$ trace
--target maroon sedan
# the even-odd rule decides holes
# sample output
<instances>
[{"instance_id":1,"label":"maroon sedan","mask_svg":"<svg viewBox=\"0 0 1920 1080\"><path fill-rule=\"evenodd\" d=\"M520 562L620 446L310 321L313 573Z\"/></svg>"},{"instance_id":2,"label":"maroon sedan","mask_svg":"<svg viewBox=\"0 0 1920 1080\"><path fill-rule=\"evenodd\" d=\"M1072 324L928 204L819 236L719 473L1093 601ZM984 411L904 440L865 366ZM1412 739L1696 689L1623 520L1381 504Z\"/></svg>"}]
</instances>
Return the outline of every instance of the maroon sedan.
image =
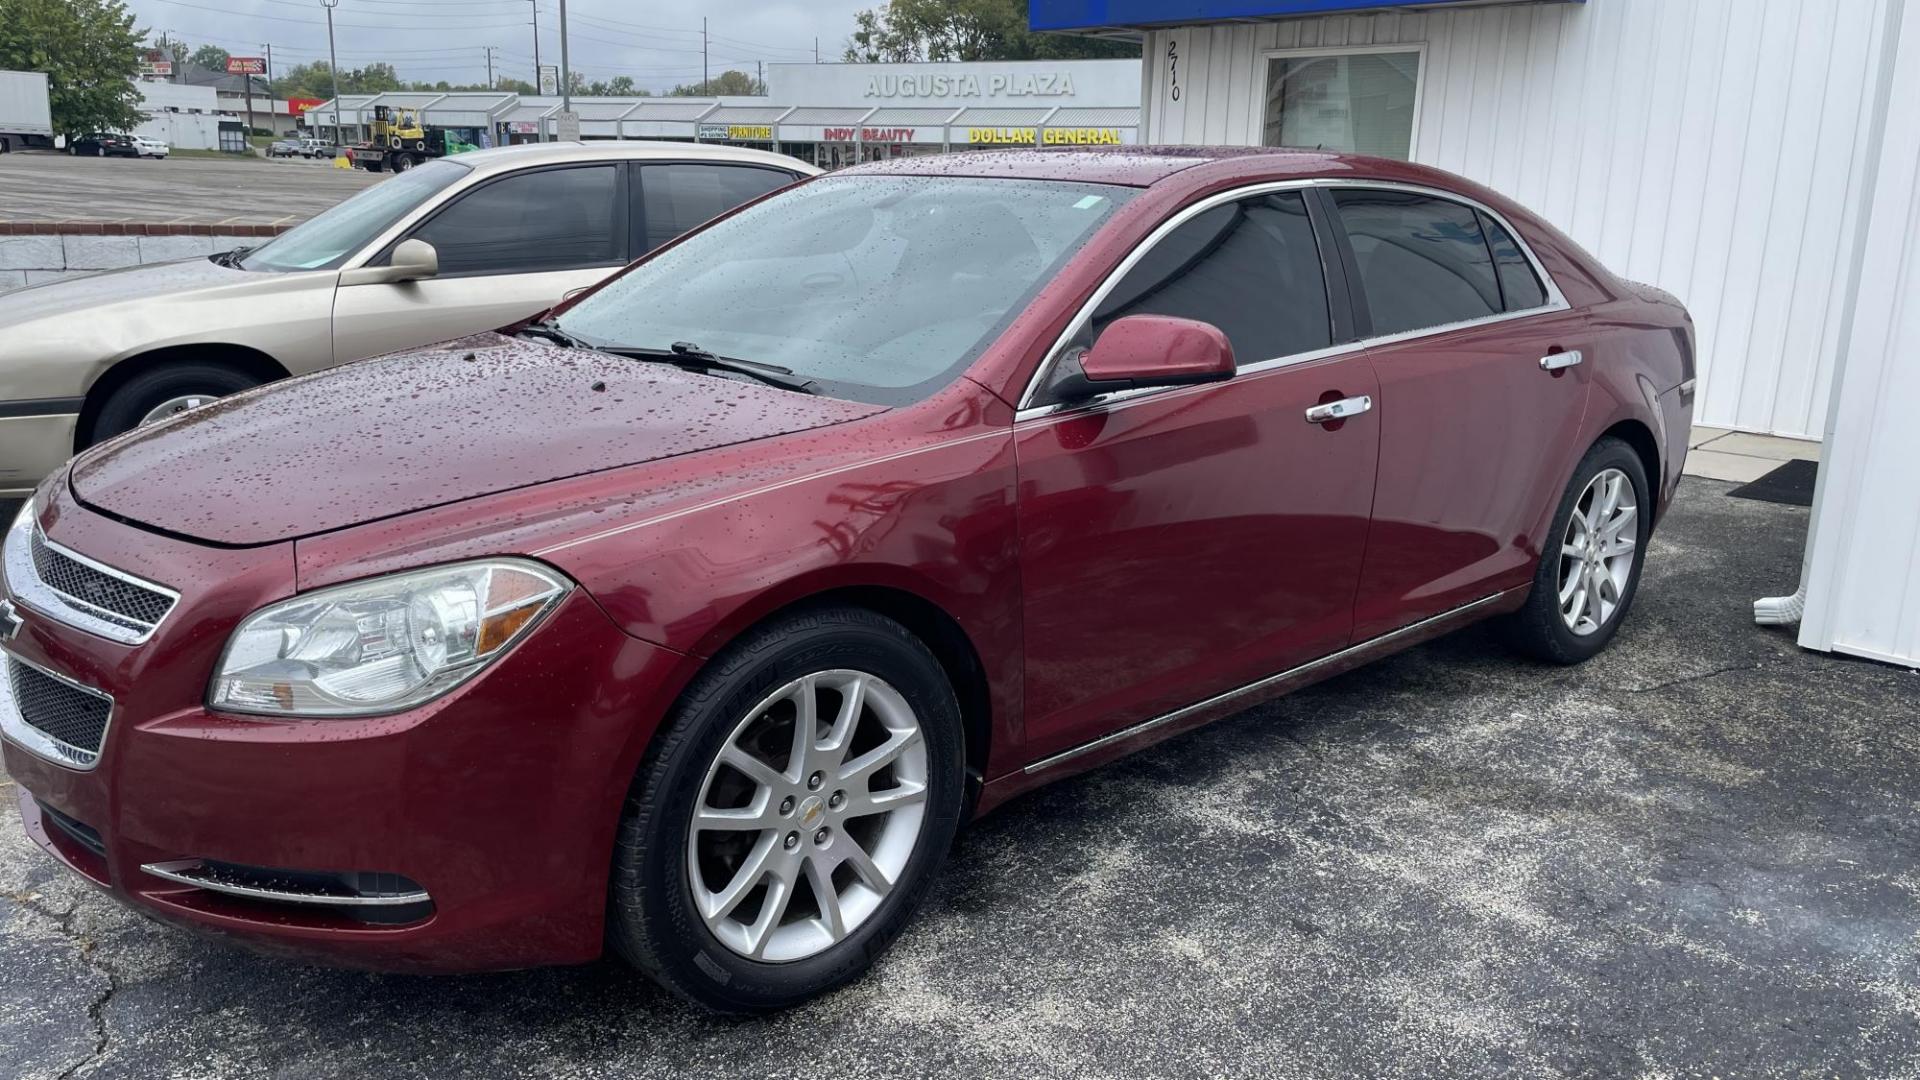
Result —
<instances>
[{"instance_id":1,"label":"maroon sedan","mask_svg":"<svg viewBox=\"0 0 1920 1080\"><path fill-rule=\"evenodd\" d=\"M1023 791L1469 623L1496 616L1527 654L1571 664L1602 650L1629 611L1648 539L1682 471L1694 384L1690 321L1671 297L1615 277L1545 222L1496 194L1433 169L1326 153L1176 149L1114 153L992 153L892 162L818 178L733 212L535 324L292 380L215 403L100 446L42 485L5 540L0 721L27 831L54 857L141 912L296 955L398 969L471 970L589 961L611 947L688 999L729 1012L778 1008L855 978L904 927L965 819Z\"/></svg>"}]
</instances>

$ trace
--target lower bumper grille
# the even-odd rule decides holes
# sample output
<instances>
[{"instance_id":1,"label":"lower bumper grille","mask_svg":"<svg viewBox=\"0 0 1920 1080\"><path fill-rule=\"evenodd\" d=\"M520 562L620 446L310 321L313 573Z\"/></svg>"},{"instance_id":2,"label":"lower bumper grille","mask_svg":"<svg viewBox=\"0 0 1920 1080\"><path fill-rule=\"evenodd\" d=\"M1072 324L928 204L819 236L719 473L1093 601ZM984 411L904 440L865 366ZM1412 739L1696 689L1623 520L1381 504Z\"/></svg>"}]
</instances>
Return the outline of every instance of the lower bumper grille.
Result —
<instances>
[{"instance_id":1,"label":"lower bumper grille","mask_svg":"<svg viewBox=\"0 0 1920 1080\"><path fill-rule=\"evenodd\" d=\"M11 655L0 653L0 667L4 667L4 701L0 701L0 727L8 736L39 755L71 768L90 769L97 763L114 706L111 697Z\"/></svg>"},{"instance_id":2,"label":"lower bumper grille","mask_svg":"<svg viewBox=\"0 0 1920 1080\"><path fill-rule=\"evenodd\" d=\"M335 873L257 867L204 859L190 859L143 865L143 872L163 879L231 897L273 905L335 909L337 913L362 922L388 925L415 922L432 914L433 905L429 894L411 879L392 873L368 872Z\"/></svg>"},{"instance_id":3,"label":"lower bumper grille","mask_svg":"<svg viewBox=\"0 0 1920 1080\"><path fill-rule=\"evenodd\" d=\"M97 830L59 811L36 799L36 803L41 813L44 822L91 853L102 858L106 857L106 845Z\"/></svg>"}]
</instances>

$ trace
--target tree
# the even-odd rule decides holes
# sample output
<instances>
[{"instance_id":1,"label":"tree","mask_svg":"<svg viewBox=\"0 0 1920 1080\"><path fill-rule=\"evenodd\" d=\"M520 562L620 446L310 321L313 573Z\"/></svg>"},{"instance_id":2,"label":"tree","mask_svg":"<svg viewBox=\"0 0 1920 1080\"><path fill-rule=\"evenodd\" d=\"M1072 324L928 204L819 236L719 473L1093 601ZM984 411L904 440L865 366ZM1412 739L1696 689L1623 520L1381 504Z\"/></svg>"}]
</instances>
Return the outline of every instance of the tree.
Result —
<instances>
[{"instance_id":1,"label":"tree","mask_svg":"<svg viewBox=\"0 0 1920 1080\"><path fill-rule=\"evenodd\" d=\"M39 71L47 73L53 128L69 138L97 130L127 132L146 118L139 108L140 95L132 80L138 72L144 32L135 29L133 17L118 0L0 0L0 69Z\"/></svg>"},{"instance_id":2,"label":"tree","mask_svg":"<svg viewBox=\"0 0 1920 1080\"><path fill-rule=\"evenodd\" d=\"M745 73L731 68L719 76L700 83L678 85L671 92L671 96L713 97L718 96L752 96L765 94L764 85Z\"/></svg>"},{"instance_id":3,"label":"tree","mask_svg":"<svg viewBox=\"0 0 1920 1080\"><path fill-rule=\"evenodd\" d=\"M606 96L635 96L635 84L632 77L621 75L615 77L608 82L606 89Z\"/></svg>"},{"instance_id":4,"label":"tree","mask_svg":"<svg viewBox=\"0 0 1920 1080\"><path fill-rule=\"evenodd\" d=\"M203 44L193 52L189 58L189 62L199 67L216 72L225 72L227 62L231 54L226 50L211 44Z\"/></svg>"},{"instance_id":5,"label":"tree","mask_svg":"<svg viewBox=\"0 0 1920 1080\"><path fill-rule=\"evenodd\" d=\"M850 63L1108 58L1138 57L1138 45L1074 36L1031 32L1028 28L1026 0L887 0L886 7L859 11L842 58Z\"/></svg>"}]
</instances>

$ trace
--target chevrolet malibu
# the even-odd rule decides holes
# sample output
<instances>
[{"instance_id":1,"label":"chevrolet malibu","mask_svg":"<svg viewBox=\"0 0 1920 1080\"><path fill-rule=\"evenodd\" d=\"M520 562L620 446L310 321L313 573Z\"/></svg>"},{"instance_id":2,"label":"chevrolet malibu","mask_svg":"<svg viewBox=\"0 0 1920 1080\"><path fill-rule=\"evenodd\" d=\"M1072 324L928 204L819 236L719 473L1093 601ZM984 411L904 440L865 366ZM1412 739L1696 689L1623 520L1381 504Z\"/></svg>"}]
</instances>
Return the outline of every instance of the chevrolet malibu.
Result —
<instances>
[{"instance_id":1,"label":"chevrolet malibu","mask_svg":"<svg viewBox=\"0 0 1920 1080\"><path fill-rule=\"evenodd\" d=\"M628 142L502 147L439 159L360 193L255 248L119 270L22 289L0 296L0 498L22 495L74 452L136 426L277 378L514 323L551 306L569 292L596 284L632 258L732 207L819 170L790 157L737 147Z\"/></svg>"},{"instance_id":2,"label":"chevrolet malibu","mask_svg":"<svg viewBox=\"0 0 1920 1080\"><path fill-rule=\"evenodd\" d=\"M1527 655L1572 664L1602 650L1627 618L1651 532L1673 497L1687 443L1693 383L1692 327L1670 296L1615 277L1541 219L1490 191L1426 167L1316 152L1175 150L1101 153L1008 152L896 161L819 177L730 213L536 322L306 376L219 401L98 446L41 484L5 540L1 727L27 833L54 858L138 911L290 955L393 969L474 970L589 961L609 947L688 1000L732 1013L778 1009L853 979L904 929L962 822L1021 792L1475 621L1494 618Z\"/></svg>"}]
</instances>

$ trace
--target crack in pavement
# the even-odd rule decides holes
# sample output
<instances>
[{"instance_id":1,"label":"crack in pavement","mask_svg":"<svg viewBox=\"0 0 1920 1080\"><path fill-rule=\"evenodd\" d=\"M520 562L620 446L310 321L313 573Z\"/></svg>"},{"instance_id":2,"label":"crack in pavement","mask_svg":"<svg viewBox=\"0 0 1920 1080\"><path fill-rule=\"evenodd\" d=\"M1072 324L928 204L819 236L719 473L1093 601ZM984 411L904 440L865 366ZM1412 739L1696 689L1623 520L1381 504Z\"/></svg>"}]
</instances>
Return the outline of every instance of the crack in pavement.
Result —
<instances>
[{"instance_id":1,"label":"crack in pavement","mask_svg":"<svg viewBox=\"0 0 1920 1080\"><path fill-rule=\"evenodd\" d=\"M1630 695L1639 695L1656 692L1687 684L1708 681L1728 674L1763 670L1767 665L1762 663L1735 665L1719 668L1706 672L1676 677L1670 680L1642 687L1623 690L1618 692Z\"/></svg>"},{"instance_id":2,"label":"crack in pavement","mask_svg":"<svg viewBox=\"0 0 1920 1080\"><path fill-rule=\"evenodd\" d=\"M120 976L113 966L97 954L97 943L75 929L73 923L81 908L77 903L62 911L56 911L40 901L37 894L18 891L8 891L2 895L21 909L48 922L59 935L73 943L80 962L106 980L106 986L89 1005L87 1012L94 1034L94 1047L84 1058L58 1073L58 1080L71 1080L103 1059L111 1039L111 1032L105 1018L105 1009L120 989Z\"/></svg>"}]
</instances>

